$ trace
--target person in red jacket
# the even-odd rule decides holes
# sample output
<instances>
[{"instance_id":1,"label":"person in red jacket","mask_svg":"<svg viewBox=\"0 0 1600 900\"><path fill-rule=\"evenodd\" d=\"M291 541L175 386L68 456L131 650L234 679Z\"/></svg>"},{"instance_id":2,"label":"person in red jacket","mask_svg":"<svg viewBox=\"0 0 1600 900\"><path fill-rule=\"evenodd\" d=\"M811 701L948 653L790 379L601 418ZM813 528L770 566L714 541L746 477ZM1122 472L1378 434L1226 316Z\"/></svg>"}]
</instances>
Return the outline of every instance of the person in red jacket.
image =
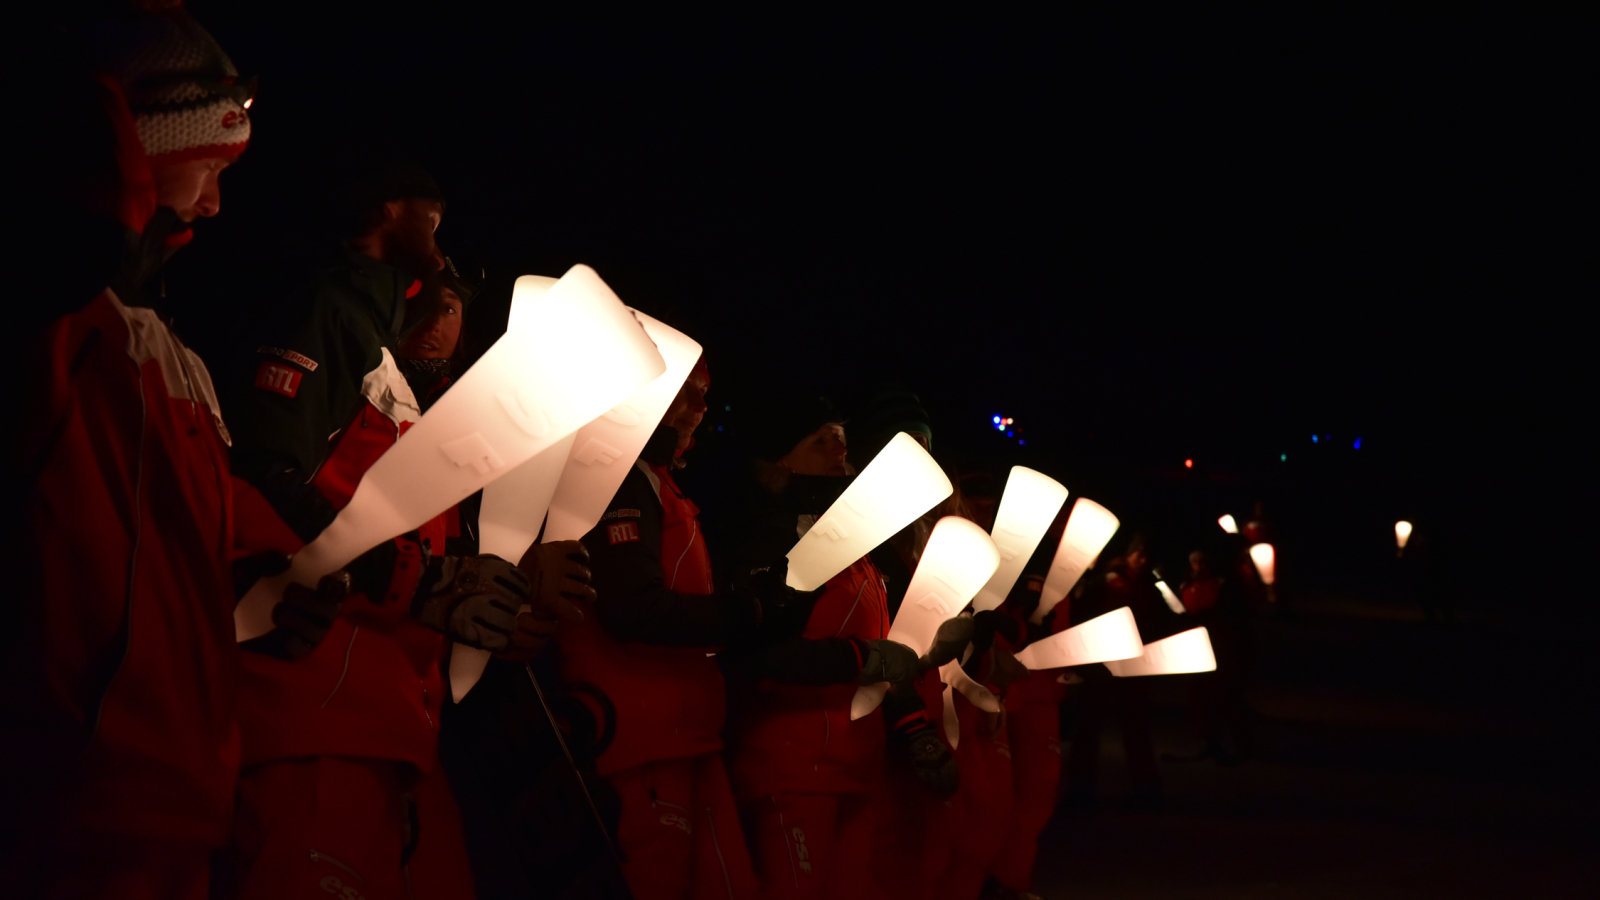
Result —
<instances>
[{"instance_id":1,"label":"person in red jacket","mask_svg":"<svg viewBox=\"0 0 1600 900\"><path fill-rule=\"evenodd\" d=\"M1032 872L1037 855L1038 839L1053 814L1062 770L1062 756L1059 737L1060 708L1069 687L1062 681L1063 670L1036 670L1011 685L1005 696L1006 722L1013 783L1013 802L998 851L989 864L984 897L999 900L1024 900L1038 896L1031 893ZM1039 625L1028 622L1039 602L1044 580L1043 575L1027 575L1000 609L1011 617L1028 644L1066 629L1070 600L1062 600ZM1041 544L1041 552L1029 565L1034 572L1047 571L1065 521L1065 510L1052 532Z\"/></svg>"},{"instance_id":2,"label":"person in red jacket","mask_svg":"<svg viewBox=\"0 0 1600 900\"><path fill-rule=\"evenodd\" d=\"M461 847L451 809L435 792L446 814L430 820L420 816L436 765L443 683L439 662L447 640L499 651L511 645L522 604L556 605L582 567L568 566L565 554L582 552L574 542L535 548L519 567L494 556L446 556L444 514L413 531L380 545L350 564L352 594L324 643L306 659L292 663L266 655L247 656L239 701L244 764L222 895L247 897L320 897L350 888L369 898L406 896L407 862L422 845ZM395 358L408 304L445 265L433 237L445 204L430 176L413 163L373 159L345 185L338 207L348 241L285 305L295 313L260 342L253 386L241 399L232 460L238 473L256 485L302 541L313 540L349 501L366 470L421 416L421 405ZM464 852L454 852L449 896L472 895ZM560 554L541 567L544 552Z\"/></svg>"},{"instance_id":3,"label":"person in red jacket","mask_svg":"<svg viewBox=\"0 0 1600 900\"><path fill-rule=\"evenodd\" d=\"M979 896L991 865L1000 851L1013 810L1013 771L1006 712L990 713L976 705L960 690L952 690L951 699L959 729L959 743L954 754L961 771L960 787L955 799L956 817L963 829L938 878L937 897L955 899ZM974 617L972 651L961 668L974 682L1005 702L1011 685L1027 677L1027 671L1013 657L1021 645L1020 628L1003 608L978 612Z\"/></svg>"},{"instance_id":4,"label":"person in red jacket","mask_svg":"<svg viewBox=\"0 0 1600 900\"><path fill-rule=\"evenodd\" d=\"M105 171L68 173L103 192L87 198L94 210L126 231L126 250L109 286L94 294L48 300L60 314L29 335L14 358L37 391L24 391L6 493L17 500L21 590L12 590L3 646L5 739L0 759L18 778L0 804L0 877L8 895L22 897L205 898L209 853L225 840L240 754L234 712L238 659L231 620L237 592L232 568L264 503L229 475L228 436L207 369L148 304L143 284L190 236L192 223L220 212L219 174L242 153L250 135L248 92L212 36L175 5L159 13L127 14L96 22L106 40L90 108L57 111L61 114L104 117L113 142L103 148ZM281 627L305 626L279 644L305 649L321 636L313 623L288 618L302 612L325 615L338 608L337 580L330 595L291 590L279 618Z\"/></svg>"},{"instance_id":5,"label":"person in red jacket","mask_svg":"<svg viewBox=\"0 0 1600 900\"><path fill-rule=\"evenodd\" d=\"M721 754L726 685L712 653L742 639L754 628L757 610L748 593L717 590L696 505L685 496L673 477L705 412L709 375L703 360L696 365L596 527L586 536L597 599L585 617L559 635L562 682L588 687L614 709L614 727L597 761L597 771L620 796L621 812L615 835L629 887L636 898L754 898L757 889Z\"/></svg>"},{"instance_id":6,"label":"person in red jacket","mask_svg":"<svg viewBox=\"0 0 1600 900\"><path fill-rule=\"evenodd\" d=\"M803 594L784 588L785 554L848 485L850 473L840 416L825 399L807 395L779 399L764 406L750 436L756 476L744 529L743 578L759 588L762 617L759 637L729 650L729 666L738 672L730 725L730 767L736 795L750 830L756 873L765 897L863 897L880 895L872 871L873 824L868 802L882 769L885 739L882 709L852 722L851 702L858 685L885 682L909 687L919 672L916 652L885 637L889 624L884 581L868 557L857 560L816 591Z\"/></svg>"}]
</instances>

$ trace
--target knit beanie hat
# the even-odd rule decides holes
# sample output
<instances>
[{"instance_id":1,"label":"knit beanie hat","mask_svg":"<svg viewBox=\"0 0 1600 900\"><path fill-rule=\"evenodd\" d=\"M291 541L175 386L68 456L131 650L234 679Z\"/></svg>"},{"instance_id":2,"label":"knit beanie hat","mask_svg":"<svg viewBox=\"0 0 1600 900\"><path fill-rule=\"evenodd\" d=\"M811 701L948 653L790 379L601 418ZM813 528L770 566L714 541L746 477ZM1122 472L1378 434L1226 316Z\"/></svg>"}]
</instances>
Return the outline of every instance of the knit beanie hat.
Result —
<instances>
[{"instance_id":1,"label":"knit beanie hat","mask_svg":"<svg viewBox=\"0 0 1600 900\"><path fill-rule=\"evenodd\" d=\"M755 410L747 431L749 451L757 458L774 462L784 457L804 439L826 424L845 422L844 418L828 399L813 393L797 392L777 392L753 404Z\"/></svg>"},{"instance_id":2,"label":"knit beanie hat","mask_svg":"<svg viewBox=\"0 0 1600 900\"><path fill-rule=\"evenodd\" d=\"M870 462L895 435L902 432L922 434L931 449L933 437L929 416L916 394L898 387L883 387L871 394L858 405L852 419L852 431L849 449L851 460L860 468Z\"/></svg>"},{"instance_id":3,"label":"knit beanie hat","mask_svg":"<svg viewBox=\"0 0 1600 900\"><path fill-rule=\"evenodd\" d=\"M444 197L437 183L426 169L414 160L380 151L366 152L360 147L345 148L344 157L335 167L335 184L332 191L331 225L341 237L350 238L366 233L373 224L372 217L377 209L389 201L409 199L430 199L445 205Z\"/></svg>"},{"instance_id":4,"label":"knit beanie hat","mask_svg":"<svg viewBox=\"0 0 1600 900\"><path fill-rule=\"evenodd\" d=\"M235 66L213 38L178 2L148 1L131 5L146 9L99 23L97 38L102 48L100 69L118 82L128 103L144 153L152 164L168 164L203 158L236 156L245 149L252 131L248 110L253 98L254 82L241 83Z\"/></svg>"}]
</instances>

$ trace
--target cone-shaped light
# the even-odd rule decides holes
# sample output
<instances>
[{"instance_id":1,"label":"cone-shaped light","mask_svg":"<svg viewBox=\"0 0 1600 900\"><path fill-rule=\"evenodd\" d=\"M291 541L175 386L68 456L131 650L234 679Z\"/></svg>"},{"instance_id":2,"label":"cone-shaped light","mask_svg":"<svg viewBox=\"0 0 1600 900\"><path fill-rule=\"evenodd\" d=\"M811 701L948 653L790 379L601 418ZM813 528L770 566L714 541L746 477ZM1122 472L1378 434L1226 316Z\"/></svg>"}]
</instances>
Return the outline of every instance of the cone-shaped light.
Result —
<instances>
[{"instance_id":1,"label":"cone-shaped light","mask_svg":"<svg viewBox=\"0 0 1600 900\"><path fill-rule=\"evenodd\" d=\"M1001 555L991 537L969 519L948 515L936 523L888 634L889 639L905 644L920 654L928 653L940 624L961 611L999 566ZM870 713L882 702L888 683L859 687L852 703L852 720Z\"/></svg>"},{"instance_id":2,"label":"cone-shaped light","mask_svg":"<svg viewBox=\"0 0 1600 900\"><path fill-rule=\"evenodd\" d=\"M1249 547L1249 554L1257 569L1264 584L1271 585L1275 583L1275 551L1271 544L1259 543Z\"/></svg>"},{"instance_id":3,"label":"cone-shaped light","mask_svg":"<svg viewBox=\"0 0 1600 900\"><path fill-rule=\"evenodd\" d=\"M954 488L936 462L915 440L903 432L896 435L788 553L788 587L803 591L813 591L951 494Z\"/></svg>"},{"instance_id":4,"label":"cone-shaped light","mask_svg":"<svg viewBox=\"0 0 1600 900\"><path fill-rule=\"evenodd\" d=\"M533 306L458 380L454 386L365 473L350 502L321 535L295 555L288 573L255 585L235 610L236 635L240 641L259 636L272 629L271 614L288 580L309 586L377 544L413 529L574 432L663 373L667 365L636 319L591 268L576 266L531 302ZM539 290L539 282L521 285L514 290Z\"/></svg>"},{"instance_id":5,"label":"cone-shaped light","mask_svg":"<svg viewBox=\"0 0 1600 900\"><path fill-rule=\"evenodd\" d=\"M1191 673L1215 671L1216 662L1206 627L1197 627L1146 645L1141 656L1133 659L1105 662L1106 667L1117 677Z\"/></svg>"},{"instance_id":6,"label":"cone-shaped light","mask_svg":"<svg viewBox=\"0 0 1600 900\"><path fill-rule=\"evenodd\" d=\"M1395 523L1395 533L1398 549L1405 549L1413 530L1413 525L1408 521L1402 520Z\"/></svg>"},{"instance_id":7,"label":"cone-shaped light","mask_svg":"<svg viewBox=\"0 0 1600 900\"><path fill-rule=\"evenodd\" d=\"M1238 527L1236 521L1231 514L1223 514L1217 521L1222 530L1230 534L1238 534Z\"/></svg>"},{"instance_id":8,"label":"cone-shaped light","mask_svg":"<svg viewBox=\"0 0 1600 900\"><path fill-rule=\"evenodd\" d=\"M1130 608L1121 607L1029 645L1016 655L1017 660L1030 669L1048 669L1141 657L1144 648Z\"/></svg>"},{"instance_id":9,"label":"cone-shaped light","mask_svg":"<svg viewBox=\"0 0 1600 900\"><path fill-rule=\"evenodd\" d=\"M997 511L991 536L1001 555L998 568L972 601L975 610L980 611L996 608L1005 600L1069 495L1067 489L1053 479L1029 468L1015 465L1011 471Z\"/></svg>"},{"instance_id":10,"label":"cone-shaped light","mask_svg":"<svg viewBox=\"0 0 1600 900\"><path fill-rule=\"evenodd\" d=\"M1063 599L1098 556L1119 527L1119 520L1101 505L1080 496L1075 502L1042 590L1041 601L1031 620L1038 624Z\"/></svg>"}]
</instances>

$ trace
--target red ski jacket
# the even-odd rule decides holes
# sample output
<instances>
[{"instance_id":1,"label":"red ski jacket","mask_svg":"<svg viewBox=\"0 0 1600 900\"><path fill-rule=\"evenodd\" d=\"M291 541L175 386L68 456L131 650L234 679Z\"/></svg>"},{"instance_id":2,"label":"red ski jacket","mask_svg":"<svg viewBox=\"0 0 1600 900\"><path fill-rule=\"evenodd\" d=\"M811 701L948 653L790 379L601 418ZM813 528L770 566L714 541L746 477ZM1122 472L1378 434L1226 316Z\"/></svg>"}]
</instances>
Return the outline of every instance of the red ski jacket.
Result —
<instances>
[{"instance_id":1,"label":"red ski jacket","mask_svg":"<svg viewBox=\"0 0 1600 900\"><path fill-rule=\"evenodd\" d=\"M881 770L885 737L881 710L852 722L849 709L858 685L852 682L818 686L792 685L763 679L746 695L742 696L734 719L730 766L736 792L741 801L782 793L869 793ZM852 638L859 654L860 642L884 638L888 630L887 594L881 574L865 556L829 581L813 607L801 637L808 640Z\"/></svg>"},{"instance_id":2,"label":"red ski jacket","mask_svg":"<svg viewBox=\"0 0 1600 900\"><path fill-rule=\"evenodd\" d=\"M600 775L608 775L654 761L697 756L722 750L721 731L726 718L726 691L721 671L709 654L721 638L720 601L714 598L710 558L697 518L699 510L678 488L668 467L651 465L640 459L629 472L599 524L582 541L589 550L598 600L587 606L585 619L561 633L562 682L595 688L609 699L616 711L615 731L596 764Z\"/></svg>"},{"instance_id":3,"label":"red ski jacket","mask_svg":"<svg viewBox=\"0 0 1600 900\"><path fill-rule=\"evenodd\" d=\"M233 492L225 446L227 439L207 369L148 308L127 307L108 289L79 310L54 321L25 346L26 365L45 383L23 399L10 487L24 516L15 552L23 590L10 594L3 652L5 670L3 763L22 782L0 806L37 824L41 811L55 812L69 825L169 839L221 844L230 819L239 750L233 715L238 656L232 633Z\"/></svg>"}]
</instances>

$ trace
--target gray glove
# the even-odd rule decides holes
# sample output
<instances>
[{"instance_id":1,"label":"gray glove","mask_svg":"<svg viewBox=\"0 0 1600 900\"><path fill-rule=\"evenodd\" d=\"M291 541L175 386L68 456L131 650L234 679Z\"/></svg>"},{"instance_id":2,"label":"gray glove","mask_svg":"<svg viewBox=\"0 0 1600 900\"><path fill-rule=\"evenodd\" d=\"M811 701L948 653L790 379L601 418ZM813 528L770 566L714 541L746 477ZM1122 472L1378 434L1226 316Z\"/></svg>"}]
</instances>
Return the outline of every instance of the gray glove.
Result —
<instances>
[{"instance_id":1,"label":"gray glove","mask_svg":"<svg viewBox=\"0 0 1600 900\"><path fill-rule=\"evenodd\" d=\"M884 682L892 684L902 684L915 679L919 673L918 656L910 647L887 639L880 639L866 642L870 650L858 677L858 684L869 685Z\"/></svg>"},{"instance_id":2,"label":"gray glove","mask_svg":"<svg viewBox=\"0 0 1600 900\"><path fill-rule=\"evenodd\" d=\"M435 557L429 560L410 611L415 620L459 643L492 651L504 650L510 645L521 605L529 602L532 586L527 576L512 563L491 554L467 557Z\"/></svg>"}]
</instances>

